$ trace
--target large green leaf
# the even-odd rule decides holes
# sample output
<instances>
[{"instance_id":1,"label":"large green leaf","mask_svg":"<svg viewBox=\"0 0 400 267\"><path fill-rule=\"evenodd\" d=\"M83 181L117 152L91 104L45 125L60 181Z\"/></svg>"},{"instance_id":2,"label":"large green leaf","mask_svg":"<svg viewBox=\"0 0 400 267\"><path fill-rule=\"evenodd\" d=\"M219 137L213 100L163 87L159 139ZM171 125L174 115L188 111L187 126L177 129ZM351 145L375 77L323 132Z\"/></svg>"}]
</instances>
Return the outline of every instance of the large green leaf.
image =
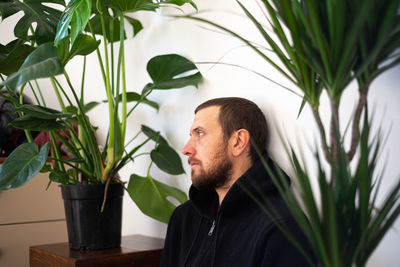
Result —
<instances>
[{"instance_id":1,"label":"large green leaf","mask_svg":"<svg viewBox=\"0 0 400 267\"><path fill-rule=\"evenodd\" d=\"M19 46L25 43L25 41L24 40L16 39L10 42L5 45L0 44L0 60L2 60L7 57L8 54L18 46Z\"/></svg>"},{"instance_id":2,"label":"large green leaf","mask_svg":"<svg viewBox=\"0 0 400 267\"><path fill-rule=\"evenodd\" d=\"M106 13L103 14L103 19L106 26L105 28L106 32L106 37L109 42L114 42L119 41L120 37L120 22L118 18L114 18ZM96 14L93 18L90 19L90 24L92 28L93 33L100 35L103 35L103 33L100 15ZM111 31L110 26L111 28L112 26L112 34ZM125 33L124 34L124 38L126 38Z\"/></svg>"},{"instance_id":3,"label":"large green leaf","mask_svg":"<svg viewBox=\"0 0 400 267\"><path fill-rule=\"evenodd\" d=\"M83 106L83 113L85 113L85 114L90 111L94 108L100 104L100 102L91 101ZM78 108L75 106L68 106L67 108L66 106L66 111L73 114L78 115Z\"/></svg>"},{"instance_id":4,"label":"large green leaf","mask_svg":"<svg viewBox=\"0 0 400 267\"><path fill-rule=\"evenodd\" d=\"M179 55L175 54L168 54L154 57L148 62L147 66L147 70L149 74L153 81L153 83L147 84L143 91L154 89L169 89L180 88L191 85L198 87L197 86L200 81L202 77L201 73L198 70L194 63L183 57ZM195 72L194 75L190 73Z\"/></svg>"},{"instance_id":5,"label":"large green leaf","mask_svg":"<svg viewBox=\"0 0 400 267\"><path fill-rule=\"evenodd\" d=\"M67 126L55 120L43 119L37 118L29 115L25 115L25 116L16 119L11 122L10 125L16 128L34 131L47 131L63 129Z\"/></svg>"},{"instance_id":6,"label":"large green leaf","mask_svg":"<svg viewBox=\"0 0 400 267\"><path fill-rule=\"evenodd\" d=\"M53 182L60 183L64 185L68 183L69 179L69 175L65 172L59 171L57 172L51 172L49 175L49 179Z\"/></svg>"},{"instance_id":7,"label":"large green leaf","mask_svg":"<svg viewBox=\"0 0 400 267\"><path fill-rule=\"evenodd\" d=\"M66 118L72 117L73 114L69 113L63 113L53 109L36 105L23 105L21 106L16 108L16 111L20 111L25 113L27 115L38 118L49 120L49 119Z\"/></svg>"},{"instance_id":8,"label":"large green leaf","mask_svg":"<svg viewBox=\"0 0 400 267\"><path fill-rule=\"evenodd\" d=\"M153 139L151 140L158 142L158 143L162 143L168 145L168 143L166 139L157 132L149 127L144 125L141 125L141 131L148 137Z\"/></svg>"},{"instance_id":9,"label":"large green leaf","mask_svg":"<svg viewBox=\"0 0 400 267\"><path fill-rule=\"evenodd\" d=\"M162 143L160 143L157 147L157 148L151 151L151 158L160 169L170 174L176 175L180 174L185 173L183 168L181 159L175 150L170 147L169 145Z\"/></svg>"},{"instance_id":10,"label":"large green leaf","mask_svg":"<svg viewBox=\"0 0 400 267\"><path fill-rule=\"evenodd\" d=\"M162 0L161 2L165 3L174 4L180 6L184 5L184 4L188 3L194 7L197 11L198 9L196 5L193 1L189 0Z\"/></svg>"},{"instance_id":11,"label":"large green leaf","mask_svg":"<svg viewBox=\"0 0 400 267\"><path fill-rule=\"evenodd\" d=\"M67 37L60 41L57 46L59 57L64 67L70 59L71 60L74 56L79 55L85 56L91 53L96 50L100 43L100 41L98 41L92 37L84 34L79 34L76 38L75 42L73 44L70 48L70 39Z\"/></svg>"},{"instance_id":12,"label":"large green leaf","mask_svg":"<svg viewBox=\"0 0 400 267\"><path fill-rule=\"evenodd\" d=\"M153 0L105 0L106 4L113 8L117 9L118 11L126 13L127 12L134 12L142 10L149 11L154 11L159 5L158 3L154 3Z\"/></svg>"},{"instance_id":13,"label":"large green leaf","mask_svg":"<svg viewBox=\"0 0 400 267\"><path fill-rule=\"evenodd\" d=\"M6 85L14 90L22 84L34 79L50 77L63 73L63 68L60 61L59 61L56 47L50 44L44 44L40 46L29 55L18 71L8 76L4 82L0 83L0 85Z\"/></svg>"},{"instance_id":14,"label":"large green leaf","mask_svg":"<svg viewBox=\"0 0 400 267\"><path fill-rule=\"evenodd\" d=\"M85 29L90 17L92 9L92 0L71 0L63 14L57 27L57 33L55 39L55 45L67 36L70 35L72 45L74 43L79 33L83 32Z\"/></svg>"},{"instance_id":15,"label":"large green leaf","mask_svg":"<svg viewBox=\"0 0 400 267\"><path fill-rule=\"evenodd\" d=\"M36 43L41 44L55 40L54 39L57 25L61 12L58 10L49 6L50 5L57 4L65 6L65 0L26 0L22 1L12 0L0 1L0 12L3 19L13 15L20 11L24 11L24 16L19 20L14 29L15 36L26 41L29 41L28 32L33 23L37 24L35 31Z\"/></svg>"},{"instance_id":16,"label":"large green leaf","mask_svg":"<svg viewBox=\"0 0 400 267\"><path fill-rule=\"evenodd\" d=\"M4 46L3 46L0 52L0 73L4 74L7 76L17 71L21 66L27 57L35 48L26 44L22 44L16 40Z\"/></svg>"},{"instance_id":17,"label":"large green leaf","mask_svg":"<svg viewBox=\"0 0 400 267\"><path fill-rule=\"evenodd\" d=\"M140 94L133 92L128 92L127 95L127 102L136 102L140 101L140 102L148 105L156 109L157 110L159 110L159 106L158 103L155 102L147 99L148 98L143 98L142 100L142 96ZM121 101L122 97L122 93L119 97L119 101Z\"/></svg>"},{"instance_id":18,"label":"large green leaf","mask_svg":"<svg viewBox=\"0 0 400 267\"><path fill-rule=\"evenodd\" d=\"M133 35L136 36L143 28L143 26L139 20L126 16L125 15L125 19L130 23L133 28Z\"/></svg>"},{"instance_id":19,"label":"large green leaf","mask_svg":"<svg viewBox=\"0 0 400 267\"><path fill-rule=\"evenodd\" d=\"M106 29L106 37L109 42L116 42L120 40L120 22L119 18L112 17L106 13L103 14L103 19L106 26L105 31ZM99 14L96 14L90 21L91 28L94 34L103 35L100 16ZM130 23L133 28L133 36L136 36L143 28L143 26L139 20L126 16L123 17ZM124 39L126 39L126 32L124 32ZM112 28L112 35L111 32L111 26ZM87 30L89 30L88 28L87 26Z\"/></svg>"},{"instance_id":20,"label":"large green leaf","mask_svg":"<svg viewBox=\"0 0 400 267\"><path fill-rule=\"evenodd\" d=\"M16 148L7 158L0 169L0 190L16 188L23 185L34 177L42 168L45 164L49 150L49 144L47 143L39 150L37 145L33 143L25 143Z\"/></svg>"},{"instance_id":21,"label":"large green leaf","mask_svg":"<svg viewBox=\"0 0 400 267\"><path fill-rule=\"evenodd\" d=\"M150 177L142 177L135 174L131 175L127 190L130 196L142 212L147 215L155 219L167 224L172 213L176 206L171 203L166 197L173 197L181 203L187 202L187 197L185 193L178 189L157 181Z\"/></svg>"}]
</instances>

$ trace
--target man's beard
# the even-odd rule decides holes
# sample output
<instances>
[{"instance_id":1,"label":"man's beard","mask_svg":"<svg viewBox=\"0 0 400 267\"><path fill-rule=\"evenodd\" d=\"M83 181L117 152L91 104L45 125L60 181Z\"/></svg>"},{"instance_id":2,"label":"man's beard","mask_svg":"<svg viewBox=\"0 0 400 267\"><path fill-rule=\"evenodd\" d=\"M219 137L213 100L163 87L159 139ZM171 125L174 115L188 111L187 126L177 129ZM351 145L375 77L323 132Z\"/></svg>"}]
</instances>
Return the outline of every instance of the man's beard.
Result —
<instances>
[{"instance_id":1,"label":"man's beard","mask_svg":"<svg viewBox=\"0 0 400 267\"><path fill-rule=\"evenodd\" d=\"M200 169L200 173L194 177L193 170L192 173L192 182L195 187L200 190L205 189L214 189L219 188L225 185L228 181L228 180L232 173L232 162L227 156L226 150L226 146L223 145L215 154L211 161L212 163L208 170Z\"/></svg>"}]
</instances>

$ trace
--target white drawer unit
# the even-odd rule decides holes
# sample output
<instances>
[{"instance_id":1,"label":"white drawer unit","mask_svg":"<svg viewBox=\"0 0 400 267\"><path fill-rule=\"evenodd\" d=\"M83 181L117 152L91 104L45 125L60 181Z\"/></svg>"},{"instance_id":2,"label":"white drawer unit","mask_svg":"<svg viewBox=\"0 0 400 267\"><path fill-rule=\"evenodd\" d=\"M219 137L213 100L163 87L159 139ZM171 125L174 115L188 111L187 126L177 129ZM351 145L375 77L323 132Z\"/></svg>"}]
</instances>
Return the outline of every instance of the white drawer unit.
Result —
<instances>
[{"instance_id":1,"label":"white drawer unit","mask_svg":"<svg viewBox=\"0 0 400 267\"><path fill-rule=\"evenodd\" d=\"M0 191L0 266L16 266L20 267L29 266L29 246L61 242L68 242L64 210L60 189L57 184L51 184L48 190L46 190L49 181L47 173L40 173L35 177L22 187L6 191Z\"/></svg>"}]
</instances>

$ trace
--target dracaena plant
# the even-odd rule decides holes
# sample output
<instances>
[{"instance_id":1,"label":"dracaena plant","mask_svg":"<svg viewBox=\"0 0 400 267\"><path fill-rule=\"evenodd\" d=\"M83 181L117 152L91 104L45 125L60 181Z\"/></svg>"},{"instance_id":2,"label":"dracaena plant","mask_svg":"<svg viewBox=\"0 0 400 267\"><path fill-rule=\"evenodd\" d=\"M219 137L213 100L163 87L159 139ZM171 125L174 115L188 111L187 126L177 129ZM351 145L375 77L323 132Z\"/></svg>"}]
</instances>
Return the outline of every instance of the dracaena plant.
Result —
<instances>
[{"instance_id":1,"label":"dracaena plant","mask_svg":"<svg viewBox=\"0 0 400 267\"><path fill-rule=\"evenodd\" d=\"M282 175L276 175L265 165L296 220L307 237L320 266L364 266L374 250L400 214L400 178L388 192L386 198L378 204L379 186L383 177L376 172L375 168L380 159L379 155L382 139L380 135L371 137L371 125L367 108L368 93L374 78L400 63L400 0L377 1L373 0L302 0L298 1L284 0L262 0L256 1L263 14L261 18L254 15L241 1L237 1L239 7L266 41L264 47L256 45L244 36L227 27L195 15L185 16L190 19L203 22L218 28L241 40L273 67L290 82L303 92L303 100L299 114L306 103L310 106L319 130L321 145L315 150L323 152L322 158L317 151L314 159L317 167L318 188L311 188L313 174L301 162L301 157L288 147L287 154L292 165L300 192L300 198L295 197ZM351 131L341 132L339 111L343 93L353 80L358 84L359 99L352 117ZM329 99L331 113L329 122L323 121L320 116L321 96L324 90ZM301 251L301 247L283 227L279 226ZM347 132L351 141L349 147L343 143ZM264 206L266 212L271 212L271 207ZM320 191L320 198L316 197L315 190ZM325 168L324 160L328 163L329 167ZM304 217L303 209L308 218ZM312 259L306 255L312 264Z\"/></svg>"},{"instance_id":2,"label":"dracaena plant","mask_svg":"<svg viewBox=\"0 0 400 267\"><path fill-rule=\"evenodd\" d=\"M164 5L180 6L187 3L196 8L195 4L189 0L154 1L150 0L72 0L66 5L62 0L20 1L10 1L0 2L1 16L3 20L22 10L24 14L14 28L15 40L0 48L0 69L3 86L9 93L0 95L13 103L20 117L10 124L24 130L29 142L16 148L6 160L0 170L0 190L9 189L21 186L30 180L41 170L49 173L50 181L66 184L121 182L117 174L120 169L140 156L150 156L151 160L146 177L132 174L126 189L139 208L146 214L160 221L167 222L175 206L166 197L172 197L183 203L187 199L186 194L151 177L150 170L154 163L160 169L170 174L176 175L184 172L179 155L158 132L143 124L140 131L134 138L127 139L127 119L140 103L158 110L159 105L147 97L155 90L165 90L198 85L201 75L194 64L187 59L176 54L163 55L152 58L147 65L147 70L152 80L139 92L129 91L126 81L125 56L126 24L131 24L135 36L143 27L140 21L128 15L138 11L155 11ZM80 86L68 76L66 66L76 56L84 56L96 52L107 99L103 102L108 108L108 134L104 144L99 144L96 135L96 125L92 125L87 113L101 103L95 102L88 102L84 99L86 63L85 57ZM46 107L44 88L36 80L40 78L50 78L52 86L60 106L60 111ZM48 131L51 141L40 148L33 142L31 131ZM32 90L36 100L36 105L24 105L14 97L18 91L21 96L26 89ZM71 155L68 159L62 156L57 141L67 148ZM154 142L154 148L147 152L142 149L149 142ZM134 145L139 134L145 135L145 140ZM58 4L64 11L47 5ZM119 49L114 48L115 43L119 43ZM36 28L32 27L32 22L36 22Z\"/></svg>"}]
</instances>

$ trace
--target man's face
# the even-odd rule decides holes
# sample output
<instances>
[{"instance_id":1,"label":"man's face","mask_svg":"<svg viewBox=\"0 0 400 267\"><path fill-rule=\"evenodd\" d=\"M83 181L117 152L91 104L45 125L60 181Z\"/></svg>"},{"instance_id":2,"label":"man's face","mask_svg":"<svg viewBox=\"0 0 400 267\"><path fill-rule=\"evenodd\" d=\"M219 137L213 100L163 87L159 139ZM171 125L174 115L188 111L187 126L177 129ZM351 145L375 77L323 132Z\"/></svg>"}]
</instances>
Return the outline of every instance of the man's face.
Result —
<instances>
[{"instance_id":1,"label":"man's face","mask_svg":"<svg viewBox=\"0 0 400 267\"><path fill-rule=\"evenodd\" d=\"M218 119L220 107L216 106L212 106L199 110L196 114L190 132L191 137L183 149L182 154L189 156L188 161L191 166L192 184L199 189L215 189L225 185L229 179L231 174L232 164L227 152L227 139L225 142L221 126Z\"/></svg>"}]
</instances>

